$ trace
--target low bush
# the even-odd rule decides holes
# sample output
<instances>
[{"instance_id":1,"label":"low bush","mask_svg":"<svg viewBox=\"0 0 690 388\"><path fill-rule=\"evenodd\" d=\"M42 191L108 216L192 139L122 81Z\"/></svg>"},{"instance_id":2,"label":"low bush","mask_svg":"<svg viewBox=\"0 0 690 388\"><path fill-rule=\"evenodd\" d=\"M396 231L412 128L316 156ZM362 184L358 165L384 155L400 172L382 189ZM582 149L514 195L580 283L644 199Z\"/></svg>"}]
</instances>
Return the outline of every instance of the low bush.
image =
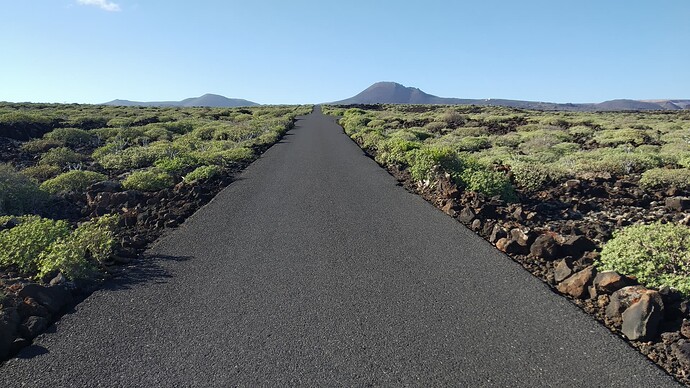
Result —
<instances>
[{"instance_id":1,"label":"low bush","mask_svg":"<svg viewBox=\"0 0 690 388\"><path fill-rule=\"evenodd\" d=\"M472 168L463 172L461 176L461 180L467 190L483 194L490 197L499 196L504 200L509 201L516 201L516 195L513 187L509 179L504 173L480 168Z\"/></svg>"},{"instance_id":2,"label":"low bush","mask_svg":"<svg viewBox=\"0 0 690 388\"><path fill-rule=\"evenodd\" d=\"M464 137L458 141L456 146L459 151L475 152L480 150L489 148L491 147L491 143L488 137Z\"/></svg>"},{"instance_id":3,"label":"low bush","mask_svg":"<svg viewBox=\"0 0 690 388\"><path fill-rule=\"evenodd\" d=\"M39 188L38 185L26 176L18 172L11 165L5 164L0 164L0 215L21 215L36 212L43 207L48 197L46 193Z\"/></svg>"},{"instance_id":4,"label":"low bush","mask_svg":"<svg viewBox=\"0 0 690 388\"><path fill-rule=\"evenodd\" d=\"M43 165L39 165L28 167L22 170L22 174L23 174L40 182L44 181L48 179L53 178L61 173L62 169L58 166L46 164L41 164Z\"/></svg>"},{"instance_id":5,"label":"low bush","mask_svg":"<svg viewBox=\"0 0 690 388\"><path fill-rule=\"evenodd\" d=\"M183 180L188 183L190 183L198 180L207 179L220 175L221 171L222 171L220 167L213 165L208 166L202 166L198 167L188 174L183 177Z\"/></svg>"},{"instance_id":6,"label":"low bush","mask_svg":"<svg viewBox=\"0 0 690 388\"><path fill-rule=\"evenodd\" d=\"M73 147L93 144L97 137L82 129L72 128L58 128L44 135L44 139L60 142L68 146Z\"/></svg>"},{"instance_id":7,"label":"low bush","mask_svg":"<svg viewBox=\"0 0 690 388\"><path fill-rule=\"evenodd\" d=\"M71 164L76 164L81 162L85 159L84 155L77 153L66 147L59 147L51 149L43 154L39 160L39 164L44 165L55 165L61 167L65 167Z\"/></svg>"},{"instance_id":8,"label":"low bush","mask_svg":"<svg viewBox=\"0 0 690 388\"><path fill-rule=\"evenodd\" d=\"M119 219L118 215L107 215L81 225L68 236L55 241L39 256L37 268L39 277L58 272L70 279L76 279L90 276L95 271L95 264L101 264L111 257L115 241L114 233Z\"/></svg>"},{"instance_id":9,"label":"low bush","mask_svg":"<svg viewBox=\"0 0 690 388\"><path fill-rule=\"evenodd\" d=\"M563 179L568 174L561 167L554 164L537 164L516 162L511 164L511 171L515 182L517 186L530 193L546 188L549 183L557 182Z\"/></svg>"},{"instance_id":10,"label":"low bush","mask_svg":"<svg viewBox=\"0 0 690 388\"><path fill-rule=\"evenodd\" d=\"M198 153L195 155L201 163L209 165L231 166L242 162L251 160L254 156L253 150L246 147L236 147L231 149L215 151L205 151Z\"/></svg>"},{"instance_id":11,"label":"low bush","mask_svg":"<svg viewBox=\"0 0 690 388\"><path fill-rule=\"evenodd\" d=\"M51 149L64 146L64 142L58 140L52 139L41 138L39 139L33 139L22 144L21 148L24 152L33 153L43 153Z\"/></svg>"},{"instance_id":12,"label":"low bush","mask_svg":"<svg viewBox=\"0 0 690 388\"><path fill-rule=\"evenodd\" d=\"M407 164L407 153L420 147L421 143L413 141L405 140L398 138L390 138L380 142L377 147L376 161L381 164L385 165L392 164Z\"/></svg>"},{"instance_id":13,"label":"low bush","mask_svg":"<svg viewBox=\"0 0 690 388\"><path fill-rule=\"evenodd\" d=\"M87 222L79 226L76 230L72 231L67 222L61 220L57 221L30 215L16 218L18 225L10 229L0 231L0 265L7 266L14 266L25 273L42 277L49 274L60 272L69 279L75 279L87 276L94 270L94 262L101 263L111 256L114 243L114 233L118 220L118 215L105 216L93 221Z\"/></svg>"},{"instance_id":14,"label":"low bush","mask_svg":"<svg viewBox=\"0 0 690 388\"><path fill-rule=\"evenodd\" d=\"M41 189L53 194L76 191L76 192L85 191L90 185L107 179L106 175L91 171L71 170L46 181L41 184Z\"/></svg>"},{"instance_id":15,"label":"low bush","mask_svg":"<svg viewBox=\"0 0 690 388\"><path fill-rule=\"evenodd\" d=\"M690 169L687 168L679 169L654 168L646 171L643 173L639 182L640 186L646 189L665 189L672 186L682 190L690 189Z\"/></svg>"},{"instance_id":16,"label":"low bush","mask_svg":"<svg viewBox=\"0 0 690 388\"><path fill-rule=\"evenodd\" d=\"M11 265L16 267L20 270L29 273L34 273L38 271L38 266L39 256L52 244L59 239L68 236L70 232L70 228L66 221L56 221L48 219L44 219L38 216L33 215L18 218L19 224L13 228L0 231L0 265L7 266Z\"/></svg>"},{"instance_id":17,"label":"low bush","mask_svg":"<svg viewBox=\"0 0 690 388\"><path fill-rule=\"evenodd\" d=\"M649 143L652 139L648 131L639 129L627 128L622 129L604 130L596 132L593 138L598 144L608 146L615 146L624 144L639 145Z\"/></svg>"},{"instance_id":18,"label":"low bush","mask_svg":"<svg viewBox=\"0 0 690 388\"><path fill-rule=\"evenodd\" d=\"M123 188L142 191L158 191L172 186L174 182L173 178L167 173L151 169L149 170L135 171L122 181Z\"/></svg>"},{"instance_id":19,"label":"low bush","mask_svg":"<svg viewBox=\"0 0 690 388\"><path fill-rule=\"evenodd\" d=\"M151 166L158 158L165 156L164 151L151 147L136 146L118 150L118 146L110 146L110 152L103 147L96 150L93 155L97 162L104 168L110 170L126 170Z\"/></svg>"},{"instance_id":20,"label":"low bush","mask_svg":"<svg viewBox=\"0 0 690 388\"><path fill-rule=\"evenodd\" d=\"M609 270L614 270L622 274L636 277L639 282L650 287L671 286L686 294L690 294L690 228L682 225L657 223L649 225L640 225L630 226L615 233L612 239L603 248L600 259L596 264L600 269Z\"/></svg>"},{"instance_id":21,"label":"low bush","mask_svg":"<svg viewBox=\"0 0 690 388\"><path fill-rule=\"evenodd\" d=\"M407 160L412 178L418 181L434 179L433 173L435 168L441 169L439 172L448 172L454 179L458 179L460 175L465 168L465 161L456 151L448 147L430 146L426 146L418 149L415 149L408 153Z\"/></svg>"},{"instance_id":22,"label":"low bush","mask_svg":"<svg viewBox=\"0 0 690 388\"><path fill-rule=\"evenodd\" d=\"M180 174L191 170L197 167L199 163L197 159L188 154L181 154L174 157L165 157L157 160L154 164L155 167L163 171L174 174Z\"/></svg>"}]
</instances>

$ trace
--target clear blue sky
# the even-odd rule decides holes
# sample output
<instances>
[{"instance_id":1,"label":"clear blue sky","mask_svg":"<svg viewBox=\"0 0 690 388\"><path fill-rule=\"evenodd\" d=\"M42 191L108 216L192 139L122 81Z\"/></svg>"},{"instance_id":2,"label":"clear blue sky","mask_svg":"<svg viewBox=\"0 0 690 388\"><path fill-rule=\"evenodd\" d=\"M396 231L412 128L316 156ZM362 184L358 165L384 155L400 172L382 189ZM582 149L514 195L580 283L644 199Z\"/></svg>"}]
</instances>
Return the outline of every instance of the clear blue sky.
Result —
<instances>
[{"instance_id":1,"label":"clear blue sky","mask_svg":"<svg viewBox=\"0 0 690 388\"><path fill-rule=\"evenodd\" d=\"M3 0L0 9L0 101L66 102L99 103L117 98L135 100L175 100L213 93L265 103L315 103L348 98L377 81L396 81L443 97L520 99L560 102L596 102L617 98L647 99L690 98L690 1L686 0L504 0L389 1L265 0L186 1L164 0Z\"/></svg>"}]
</instances>

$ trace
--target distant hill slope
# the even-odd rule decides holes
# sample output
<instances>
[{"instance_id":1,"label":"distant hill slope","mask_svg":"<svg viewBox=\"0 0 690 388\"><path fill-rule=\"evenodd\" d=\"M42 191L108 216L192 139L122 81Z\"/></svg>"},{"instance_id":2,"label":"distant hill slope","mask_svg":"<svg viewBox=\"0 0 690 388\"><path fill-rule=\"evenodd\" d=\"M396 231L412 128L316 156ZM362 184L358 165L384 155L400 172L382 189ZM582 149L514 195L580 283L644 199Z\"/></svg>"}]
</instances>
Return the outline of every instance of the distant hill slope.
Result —
<instances>
[{"instance_id":1,"label":"distant hill slope","mask_svg":"<svg viewBox=\"0 0 690 388\"><path fill-rule=\"evenodd\" d=\"M365 104L431 104L458 105L503 106L526 109L574 111L606 111L629 110L667 110L690 109L690 100L649 100L643 101L622 99L607 101L600 103L582 103L578 104L572 103L557 103L530 101L498 99L467 99L438 97L424 92L417 88L409 87L393 82L377 82L353 97L330 103L338 105Z\"/></svg>"},{"instance_id":2,"label":"distant hill slope","mask_svg":"<svg viewBox=\"0 0 690 388\"><path fill-rule=\"evenodd\" d=\"M185 99L181 101L141 102L137 101L121 100L117 99L103 104L103 105L120 106L143 106L166 107L234 107L257 106L261 104L242 99L233 99L214 94L204 94L203 96Z\"/></svg>"}]
</instances>

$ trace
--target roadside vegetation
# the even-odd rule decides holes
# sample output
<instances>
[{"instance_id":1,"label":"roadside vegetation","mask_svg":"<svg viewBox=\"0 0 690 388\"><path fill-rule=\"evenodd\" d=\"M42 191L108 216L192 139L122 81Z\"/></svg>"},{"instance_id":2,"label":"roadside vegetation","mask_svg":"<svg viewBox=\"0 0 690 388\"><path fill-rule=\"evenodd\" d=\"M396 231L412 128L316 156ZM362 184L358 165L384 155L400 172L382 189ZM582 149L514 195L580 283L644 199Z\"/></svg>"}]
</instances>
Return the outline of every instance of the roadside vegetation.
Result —
<instances>
[{"instance_id":1,"label":"roadside vegetation","mask_svg":"<svg viewBox=\"0 0 690 388\"><path fill-rule=\"evenodd\" d=\"M472 191L488 197L499 196L504 202L535 203L549 199L549 192L569 182L597 180L639 187L640 191L627 203L639 206L642 213L649 213L650 202L662 202L666 197L686 194L690 186L690 112L553 112L531 111L497 107L384 105L357 107L325 107L325 113L341 117L340 122L346 133L371 154L380 165L406 172L421 185L432 185L434 180L445 175L462 190ZM676 223L660 214L643 220L618 219L612 230L598 236L603 258L597 264L603 269L615 269L653 287L672 286L688 295L690 279L687 267L687 257L678 244L687 244L688 222ZM639 226L656 221L672 224L667 226Z\"/></svg>"},{"instance_id":2,"label":"roadside vegetation","mask_svg":"<svg viewBox=\"0 0 690 388\"><path fill-rule=\"evenodd\" d=\"M87 192L92 185L106 181L122 190L149 193L172 189L176 185L191 185L234 171L250 162L291 128L295 116L309 112L312 108L305 106L260 107L227 109L215 108L154 108L43 104L1 104L0 109L0 137L2 144L0 151L0 272L7 271L38 279L49 280L58 273L71 280L91 275L109 261L117 244L118 225L122 226L122 214L132 209L110 208L113 214L89 213L90 208L62 220L55 208L70 202L87 202Z\"/></svg>"}]
</instances>

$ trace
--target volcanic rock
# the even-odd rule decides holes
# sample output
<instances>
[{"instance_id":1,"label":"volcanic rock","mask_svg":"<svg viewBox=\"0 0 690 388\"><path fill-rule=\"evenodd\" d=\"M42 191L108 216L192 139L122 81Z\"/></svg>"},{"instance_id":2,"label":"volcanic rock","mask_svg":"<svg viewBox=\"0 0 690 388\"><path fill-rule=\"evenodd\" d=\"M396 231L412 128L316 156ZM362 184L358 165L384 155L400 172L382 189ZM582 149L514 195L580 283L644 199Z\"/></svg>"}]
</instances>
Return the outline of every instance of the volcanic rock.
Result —
<instances>
[{"instance_id":1,"label":"volcanic rock","mask_svg":"<svg viewBox=\"0 0 690 388\"><path fill-rule=\"evenodd\" d=\"M665 199L665 205L669 210L684 211L690 209L690 198L684 197L671 197Z\"/></svg>"},{"instance_id":2,"label":"volcanic rock","mask_svg":"<svg viewBox=\"0 0 690 388\"><path fill-rule=\"evenodd\" d=\"M690 370L690 342L682 340L677 343L672 345L672 350L673 354L677 359L681 366L686 370Z\"/></svg>"},{"instance_id":3,"label":"volcanic rock","mask_svg":"<svg viewBox=\"0 0 690 388\"><path fill-rule=\"evenodd\" d=\"M614 271L605 271L597 273L594 279L593 284L597 292L601 292L607 294L611 294L619 289L624 287L628 285L628 279Z\"/></svg>"},{"instance_id":4,"label":"volcanic rock","mask_svg":"<svg viewBox=\"0 0 690 388\"><path fill-rule=\"evenodd\" d=\"M71 294L61 286L55 286L45 287L38 284L27 284L19 291L18 296L22 298L30 297L48 309L48 311L54 314L60 311L61 309L72 301Z\"/></svg>"},{"instance_id":5,"label":"volcanic rock","mask_svg":"<svg viewBox=\"0 0 690 388\"><path fill-rule=\"evenodd\" d=\"M552 235L546 234L537 237L533 243L530 248L530 253L534 256L543 258L547 260L551 260L555 259L558 255L559 247L555 239Z\"/></svg>"},{"instance_id":6,"label":"volcanic rock","mask_svg":"<svg viewBox=\"0 0 690 388\"><path fill-rule=\"evenodd\" d=\"M43 317L35 316L30 316L19 326L19 330L23 337L31 340L41 333L47 328L49 323L47 319Z\"/></svg>"},{"instance_id":7,"label":"volcanic rock","mask_svg":"<svg viewBox=\"0 0 690 388\"><path fill-rule=\"evenodd\" d=\"M559 283L569 277L573 272L572 268L566 259L563 259L558 262L554 269L554 280Z\"/></svg>"},{"instance_id":8,"label":"volcanic rock","mask_svg":"<svg viewBox=\"0 0 690 388\"><path fill-rule=\"evenodd\" d=\"M591 283L594 276L595 271L594 267L590 266L578 272L558 284L557 288L559 292L570 295L572 297L580 299L588 296L588 287Z\"/></svg>"},{"instance_id":9,"label":"volcanic rock","mask_svg":"<svg viewBox=\"0 0 690 388\"><path fill-rule=\"evenodd\" d=\"M609 304L606 309L606 316L616 324L621 324L623 333L630 339L633 340L653 338L657 334L658 326L663 316L664 304L661 295L656 291L648 289L640 285L623 287L616 291L611 295Z\"/></svg>"},{"instance_id":10,"label":"volcanic rock","mask_svg":"<svg viewBox=\"0 0 690 388\"><path fill-rule=\"evenodd\" d=\"M11 348L19 322L19 317L15 310L0 310L0 360L5 359L11 351Z\"/></svg>"},{"instance_id":11,"label":"volcanic rock","mask_svg":"<svg viewBox=\"0 0 690 388\"><path fill-rule=\"evenodd\" d=\"M592 251L596 249L596 245L588 238L584 236L580 235L574 235L566 238L566 240L562 243L561 248L562 254L576 258L581 257L584 253L588 251Z\"/></svg>"}]
</instances>

